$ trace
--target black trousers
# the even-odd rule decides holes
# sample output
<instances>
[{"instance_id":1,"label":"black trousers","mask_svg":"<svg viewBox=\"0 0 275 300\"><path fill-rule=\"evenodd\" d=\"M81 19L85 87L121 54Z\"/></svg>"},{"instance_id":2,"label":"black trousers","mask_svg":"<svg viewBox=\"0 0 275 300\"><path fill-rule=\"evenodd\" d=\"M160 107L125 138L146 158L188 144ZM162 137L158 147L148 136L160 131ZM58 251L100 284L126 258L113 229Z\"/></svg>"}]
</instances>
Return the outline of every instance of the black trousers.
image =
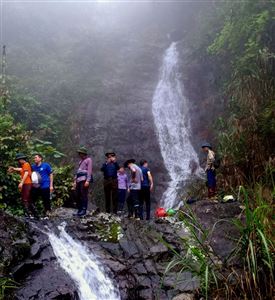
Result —
<instances>
[{"instance_id":1,"label":"black trousers","mask_svg":"<svg viewBox=\"0 0 275 300\"><path fill-rule=\"evenodd\" d=\"M32 197L34 203L37 203L39 197L41 197L43 202L44 210L45 213L51 210L50 192L50 188L35 188L33 187L31 191Z\"/></svg>"},{"instance_id":2,"label":"black trousers","mask_svg":"<svg viewBox=\"0 0 275 300\"><path fill-rule=\"evenodd\" d=\"M130 190L130 193L127 199L128 212L128 216L131 217L132 217L135 212L135 218L141 217L140 216L140 190Z\"/></svg>"},{"instance_id":3,"label":"black trousers","mask_svg":"<svg viewBox=\"0 0 275 300\"><path fill-rule=\"evenodd\" d=\"M118 203L118 180L114 178L110 178L108 179L104 179L104 186L105 202L106 212L109 213L111 212L111 203L112 205L112 212L116 214L117 213Z\"/></svg>"},{"instance_id":4,"label":"black trousers","mask_svg":"<svg viewBox=\"0 0 275 300\"><path fill-rule=\"evenodd\" d=\"M86 181L81 181L76 184L76 197L77 207L79 212L82 210L87 210L88 202L88 192L89 188L84 186L85 182Z\"/></svg>"},{"instance_id":5,"label":"black trousers","mask_svg":"<svg viewBox=\"0 0 275 300\"><path fill-rule=\"evenodd\" d=\"M146 219L149 220L150 218L151 203L150 194L150 187L142 187L140 193L140 218L143 219L143 210L144 204L145 202L146 210Z\"/></svg>"}]
</instances>

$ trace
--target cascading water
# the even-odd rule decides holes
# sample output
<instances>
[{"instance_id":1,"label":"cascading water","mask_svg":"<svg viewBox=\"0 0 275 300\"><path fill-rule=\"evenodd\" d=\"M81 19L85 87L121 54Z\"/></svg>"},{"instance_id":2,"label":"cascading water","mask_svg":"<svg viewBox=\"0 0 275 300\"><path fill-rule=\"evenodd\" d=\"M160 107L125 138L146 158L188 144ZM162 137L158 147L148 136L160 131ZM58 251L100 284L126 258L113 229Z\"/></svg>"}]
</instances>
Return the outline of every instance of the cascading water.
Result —
<instances>
[{"instance_id":1,"label":"cascading water","mask_svg":"<svg viewBox=\"0 0 275 300\"><path fill-rule=\"evenodd\" d=\"M60 231L59 237L52 232L48 233L50 243L61 267L66 271L75 282L77 286L80 300L120 300L119 290L118 289L107 275L98 259L96 255L89 251L84 246L72 239L65 230L65 224L61 224L58 228Z\"/></svg>"},{"instance_id":2,"label":"cascading water","mask_svg":"<svg viewBox=\"0 0 275 300\"><path fill-rule=\"evenodd\" d=\"M166 51L163 60L159 81L153 96L152 105L152 110L157 131L162 156L166 167L170 177L171 178L167 189L163 195L160 204L166 208L179 206L179 201L177 198L179 190L190 177L192 173L198 175L201 171L198 156L193 147L190 141L190 121L188 113L188 105L186 97L184 97L181 84L178 77L179 72L178 68L179 56L175 42L174 41Z\"/></svg>"}]
</instances>

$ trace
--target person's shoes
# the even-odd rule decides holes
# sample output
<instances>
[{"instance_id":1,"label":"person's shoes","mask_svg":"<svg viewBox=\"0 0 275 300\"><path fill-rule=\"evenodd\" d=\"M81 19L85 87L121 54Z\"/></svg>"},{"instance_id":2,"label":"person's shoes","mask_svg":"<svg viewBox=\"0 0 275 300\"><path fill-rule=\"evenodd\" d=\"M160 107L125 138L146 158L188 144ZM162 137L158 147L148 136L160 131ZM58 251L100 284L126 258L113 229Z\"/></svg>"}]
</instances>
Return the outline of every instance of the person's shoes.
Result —
<instances>
[{"instance_id":1,"label":"person's shoes","mask_svg":"<svg viewBox=\"0 0 275 300\"><path fill-rule=\"evenodd\" d=\"M214 203L218 203L219 201L218 202L218 197L216 196L212 196L214 197L209 197L209 201L213 202Z\"/></svg>"},{"instance_id":2,"label":"person's shoes","mask_svg":"<svg viewBox=\"0 0 275 300\"><path fill-rule=\"evenodd\" d=\"M78 212L73 213L73 216L78 216L78 214L82 211L80 210L76 211Z\"/></svg>"},{"instance_id":3,"label":"person's shoes","mask_svg":"<svg viewBox=\"0 0 275 300\"><path fill-rule=\"evenodd\" d=\"M84 210L82 210L76 215L79 217L85 216L86 214L86 210L82 209Z\"/></svg>"}]
</instances>

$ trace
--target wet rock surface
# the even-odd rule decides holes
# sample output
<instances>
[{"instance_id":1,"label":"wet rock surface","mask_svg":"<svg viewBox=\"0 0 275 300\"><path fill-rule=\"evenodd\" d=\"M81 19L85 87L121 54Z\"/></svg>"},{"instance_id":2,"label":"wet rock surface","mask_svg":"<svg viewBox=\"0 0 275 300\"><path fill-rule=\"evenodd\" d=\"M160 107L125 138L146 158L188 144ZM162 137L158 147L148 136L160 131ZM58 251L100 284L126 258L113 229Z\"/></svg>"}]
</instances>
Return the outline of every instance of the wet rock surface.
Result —
<instances>
[{"instance_id":1,"label":"wet rock surface","mask_svg":"<svg viewBox=\"0 0 275 300\"><path fill-rule=\"evenodd\" d=\"M11 216L1 211L0 212L0 248L2 249L0 257L0 277L12 278L17 282L19 287L15 289L13 295L6 295L4 299L16 299L20 300L33 299L78 299L75 284L70 278L60 267L54 255L46 234L40 231L39 227L44 227L43 224L32 222L25 222L25 220Z\"/></svg>"},{"instance_id":2,"label":"wet rock surface","mask_svg":"<svg viewBox=\"0 0 275 300\"><path fill-rule=\"evenodd\" d=\"M241 204L239 202L225 203L215 203L207 200L195 201L190 207L195 214L199 222L203 227L211 232L209 236L209 243L212 248L221 260L225 260L229 256L231 252L236 246L236 241L239 236L238 228L233 224L232 220L236 218L243 219Z\"/></svg>"},{"instance_id":3,"label":"wet rock surface","mask_svg":"<svg viewBox=\"0 0 275 300\"><path fill-rule=\"evenodd\" d=\"M172 248L185 252L179 239L188 233L181 226L176 225L164 219L145 221L124 218L120 218L106 214L99 213L95 215L91 214L81 219L76 218L74 219L68 218L66 230L71 235L84 242L86 246L98 256L106 268L107 272L110 270L114 280L119 284L121 299L170 299L180 293L187 291L192 291L197 288L199 284L197 279L192 277L190 273L184 272L179 282L175 273L169 273L164 276L166 266L173 256L172 250L168 248L162 240L170 243Z\"/></svg>"},{"instance_id":4,"label":"wet rock surface","mask_svg":"<svg viewBox=\"0 0 275 300\"><path fill-rule=\"evenodd\" d=\"M167 265L173 257L172 248L180 253L185 254L181 238L188 237L188 231L183 227L182 223L173 218L159 219L148 221L141 221L100 213L91 213L83 218L72 217L73 210L62 208L55 211L50 220L37 222L24 222L7 215L2 214L1 231L0 245L1 249L1 277L9 272L20 285L12 299L78 299L77 287L70 277L60 266L54 254L46 233L47 229L59 234L58 225L64 222L66 223L66 231L75 239L79 241L98 257L100 261L105 267L105 271L113 281L118 283L121 299L161 299L193 299L193 294L199 285L199 281L188 272L179 274L174 271L165 272ZM212 228L218 219L224 219L215 225L215 229L212 234L210 244L221 260L225 259L234 246L231 236L237 236L237 232L230 219L240 216L241 210L239 203L218 204L207 201L198 201L190 206L197 216L201 224L206 228ZM5 257L5 268L2 267L4 262L2 257ZM17 230L15 224L18 224Z\"/></svg>"}]
</instances>

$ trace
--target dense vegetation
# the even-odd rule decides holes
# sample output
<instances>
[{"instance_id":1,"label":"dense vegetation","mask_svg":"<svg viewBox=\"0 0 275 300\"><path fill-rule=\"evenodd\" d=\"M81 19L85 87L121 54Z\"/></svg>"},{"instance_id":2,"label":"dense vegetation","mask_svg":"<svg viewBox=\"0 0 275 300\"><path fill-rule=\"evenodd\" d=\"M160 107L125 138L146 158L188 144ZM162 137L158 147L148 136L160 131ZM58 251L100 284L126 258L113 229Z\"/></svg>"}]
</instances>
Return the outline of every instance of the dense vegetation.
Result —
<instances>
[{"instance_id":1,"label":"dense vegetation","mask_svg":"<svg viewBox=\"0 0 275 300\"><path fill-rule=\"evenodd\" d=\"M15 86L8 83L1 87L2 94L0 100L0 159L1 163L0 168L0 207L11 211L16 214L22 214L23 210L21 206L20 195L17 187L19 180L18 176L9 174L7 171L9 166L16 166L15 155L22 152L28 156L30 163L32 163L32 157L34 153L40 153L44 155L46 160L53 164L54 172L57 177L55 183L56 194L54 205L62 205L68 198L72 180L72 171L70 166L59 167L64 154L58 151L53 145L56 134L51 127L55 124L48 115L43 114L43 108L39 102L31 96L22 94Z\"/></svg>"},{"instance_id":2,"label":"dense vegetation","mask_svg":"<svg viewBox=\"0 0 275 300\"><path fill-rule=\"evenodd\" d=\"M212 138L216 145L217 151L222 158L222 168L218 171L219 191L222 195L227 192L233 193L238 200L243 201L245 209L242 221L238 220L234 221L240 232L240 237L236 247L226 262L221 263L209 245L209 236L216 227L204 229L198 222L192 212L183 214L183 221L190 231L192 243L184 241L188 250L184 258L177 253L166 269L177 268L182 271L189 270L201 279L203 293L206 298L213 299L272 299L274 284L274 234L271 229L274 224L274 205L275 187L274 183L275 165L275 98L275 78L274 1L240 1L238 2L227 2L221 5L214 5L199 19L200 23L187 38L190 44L188 54L188 63L185 80L193 85L205 95L204 99L194 104L194 110L206 110L200 114L200 122L196 126L201 132L201 138L210 138L209 134L205 128L212 128ZM229 262L236 259L242 262L242 270L236 270ZM208 85L199 86L207 80Z\"/></svg>"}]
</instances>

